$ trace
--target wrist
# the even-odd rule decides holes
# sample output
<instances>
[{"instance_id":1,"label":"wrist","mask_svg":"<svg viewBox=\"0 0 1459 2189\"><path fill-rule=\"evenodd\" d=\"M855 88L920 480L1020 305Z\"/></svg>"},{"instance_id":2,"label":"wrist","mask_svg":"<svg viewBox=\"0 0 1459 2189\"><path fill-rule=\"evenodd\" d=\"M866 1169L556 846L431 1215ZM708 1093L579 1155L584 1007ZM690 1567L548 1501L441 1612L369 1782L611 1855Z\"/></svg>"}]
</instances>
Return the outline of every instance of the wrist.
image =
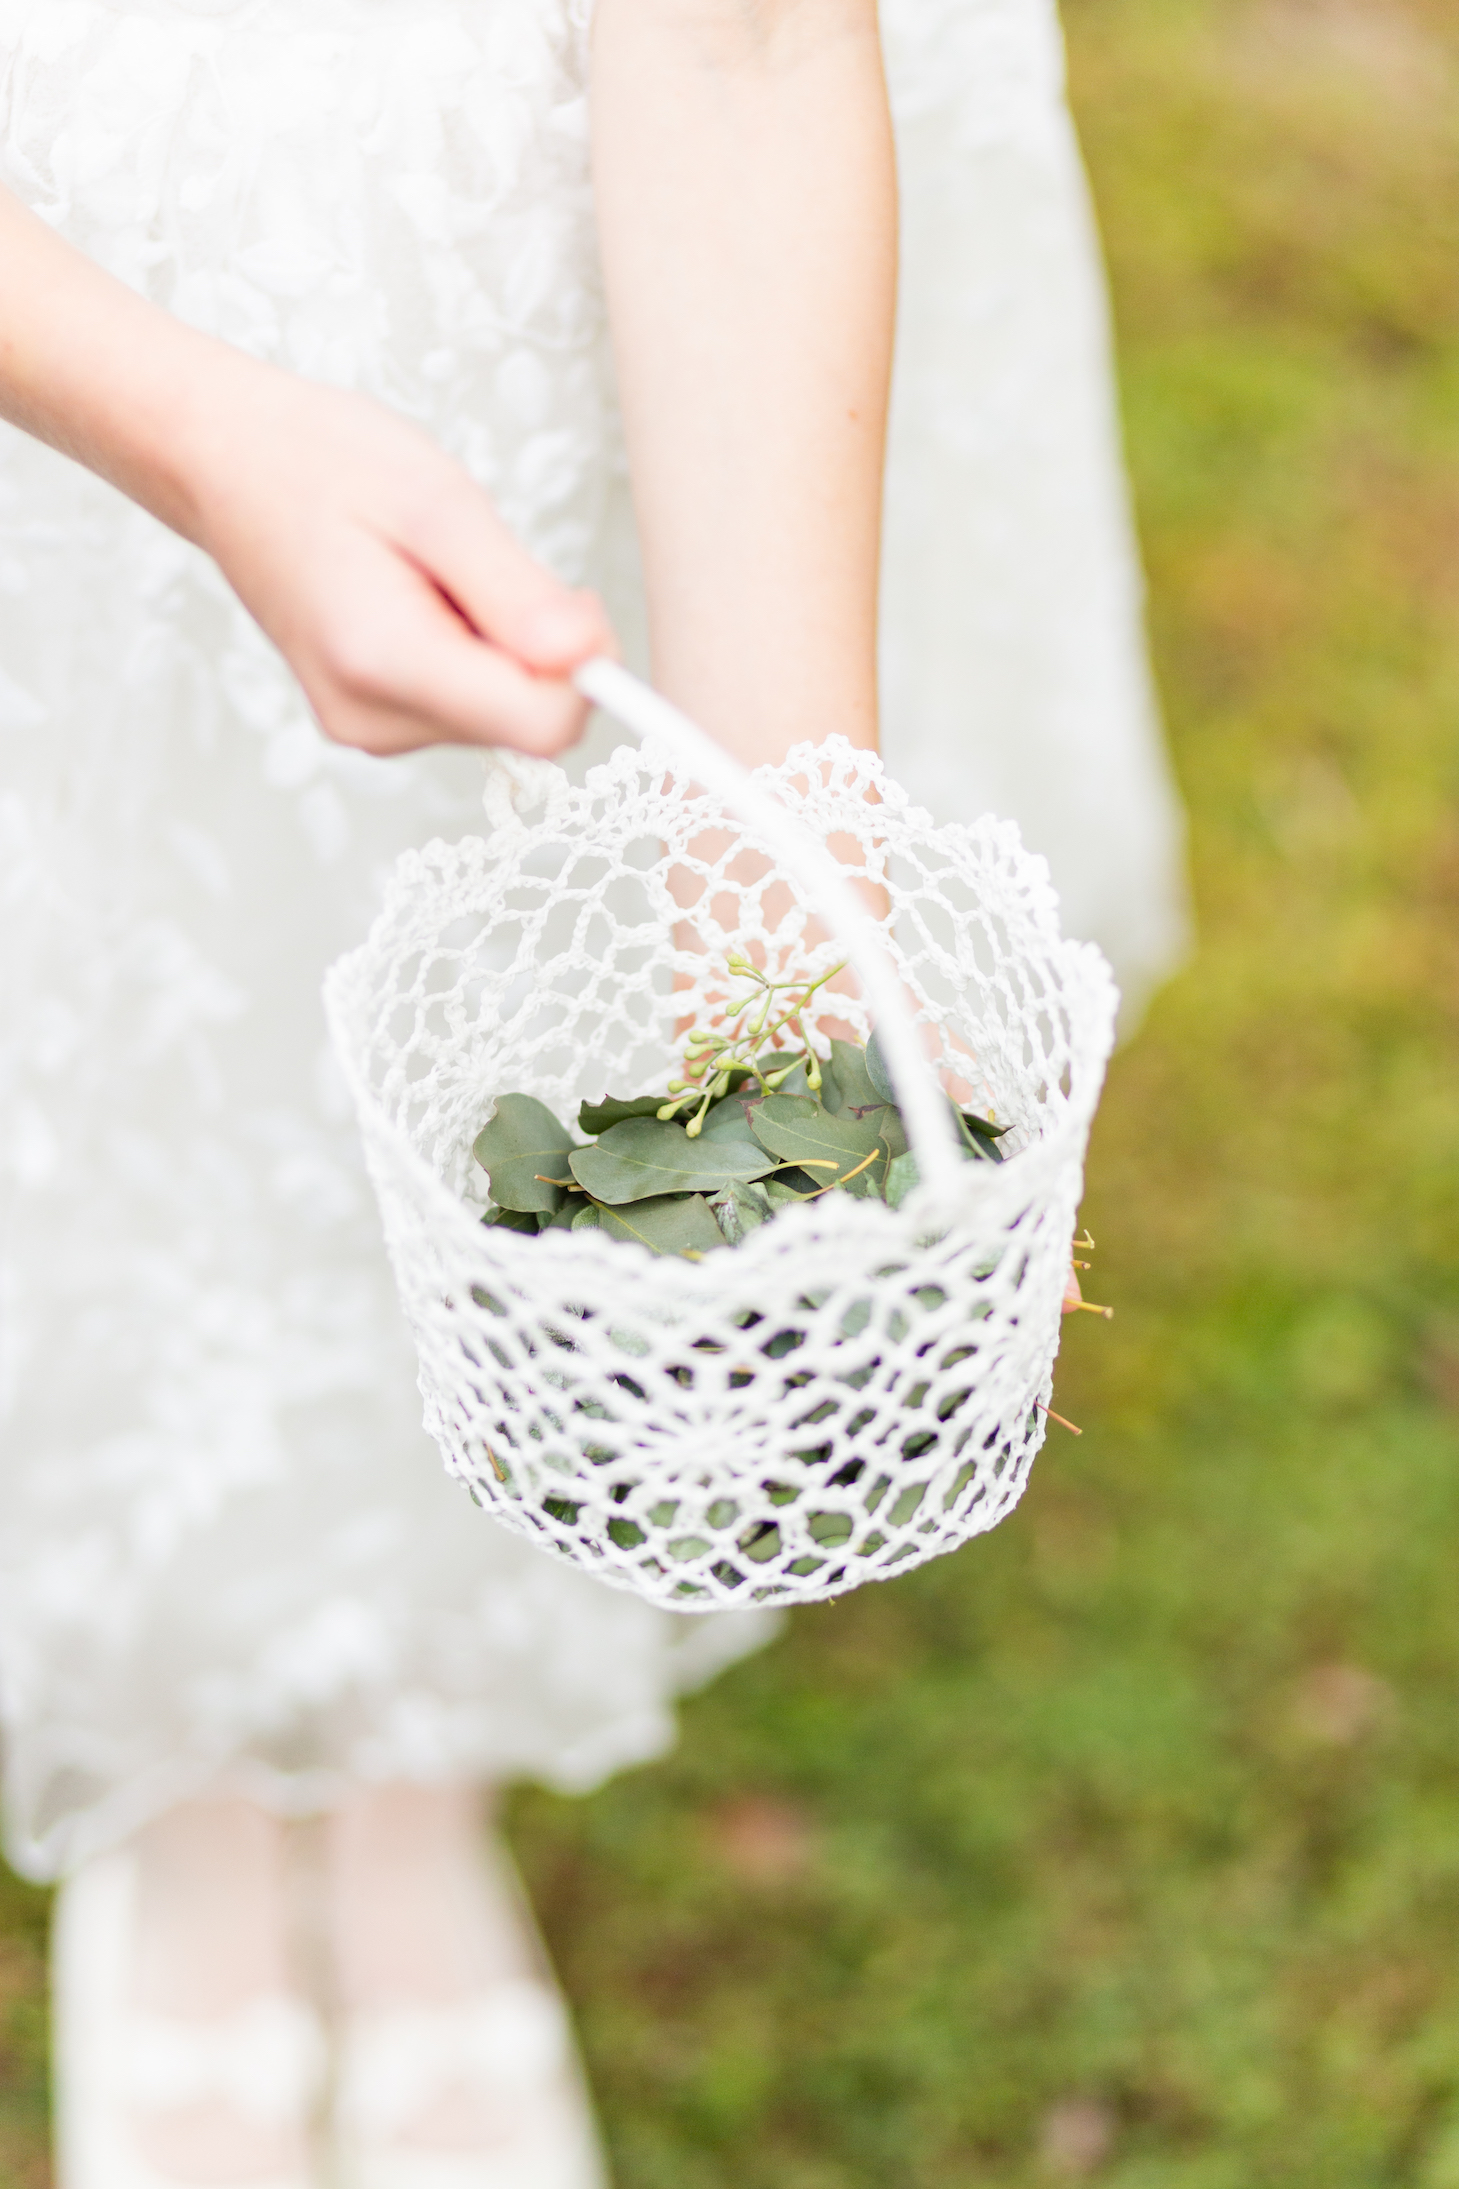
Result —
<instances>
[{"instance_id":1,"label":"wrist","mask_svg":"<svg viewBox=\"0 0 1459 2189\"><path fill-rule=\"evenodd\" d=\"M145 471L149 491L136 495L164 522L209 553L216 553L216 533L230 473L235 474L254 419L280 373L215 338L175 323L165 364L133 413L138 462Z\"/></svg>"},{"instance_id":2,"label":"wrist","mask_svg":"<svg viewBox=\"0 0 1459 2189\"><path fill-rule=\"evenodd\" d=\"M272 368L129 294L125 316L118 314L116 361L97 409L97 454L75 451L167 526L212 553L212 534L230 465L236 472L251 412L258 407L261 392L282 377Z\"/></svg>"}]
</instances>

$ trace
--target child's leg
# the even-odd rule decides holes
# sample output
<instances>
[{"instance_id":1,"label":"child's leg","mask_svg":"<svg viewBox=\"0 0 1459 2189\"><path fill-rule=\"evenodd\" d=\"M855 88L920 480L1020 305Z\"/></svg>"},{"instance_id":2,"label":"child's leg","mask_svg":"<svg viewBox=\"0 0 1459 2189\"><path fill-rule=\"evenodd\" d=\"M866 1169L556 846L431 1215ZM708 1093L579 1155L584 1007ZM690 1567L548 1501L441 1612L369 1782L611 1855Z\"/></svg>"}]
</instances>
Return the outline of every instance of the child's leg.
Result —
<instances>
[{"instance_id":1,"label":"child's leg","mask_svg":"<svg viewBox=\"0 0 1459 2189\"><path fill-rule=\"evenodd\" d=\"M56 2068L62 2189L99 2189L124 2180L190 2189L265 2182L288 2189L307 2180L309 2125L323 2063L319 2022L299 1995L289 1964L284 1832L278 1822L244 1800L222 1799L182 1804L144 1829L128 1845L89 1864L62 1889L56 1924Z\"/></svg>"},{"instance_id":2,"label":"child's leg","mask_svg":"<svg viewBox=\"0 0 1459 2189\"><path fill-rule=\"evenodd\" d=\"M333 1814L328 1827L326 1911L340 2019L340 2146L347 2168L404 2160L411 2151L495 2159L516 2180L550 2183L559 2189L596 2189L601 2180L590 2117L579 2079L565 2015L510 1870L488 1841L482 1796L470 1788L396 1785L361 1794Z\"/></svg>"},{"instance_id":3,"label":"child's leg","mask_svg":"<svg viewBox=\"0 0 1459 2189\"><path fill-rule=\"evenodd\" d=\"M203 2019L227 2015L256 1995L290 1990L285 1944L284 1832L277 1819L243 1799L221 1799L181 1804L141 1831L135 1843L139 1861L139 1920L135 1999L142 2010L164 2016L181 2010Z\"/></svg>"},{"instance_id":4,"label":"child's leg","mask_svg":"<svg viewBox=\"0 0 1459 2189\"><path fill-rule=\"evenodd\" d=\"M479 1867L485 1803L476 1788L395 1785L360 1793L331 1816L328 1826L327 1909L335 1977L342 2006L352 2010L395 2006L403 2000L448 2004L471 1994L500 1973L532 1974L531 1954L518 1926L505 1924L483 1889Z\"/></svg>"}]
</instances>

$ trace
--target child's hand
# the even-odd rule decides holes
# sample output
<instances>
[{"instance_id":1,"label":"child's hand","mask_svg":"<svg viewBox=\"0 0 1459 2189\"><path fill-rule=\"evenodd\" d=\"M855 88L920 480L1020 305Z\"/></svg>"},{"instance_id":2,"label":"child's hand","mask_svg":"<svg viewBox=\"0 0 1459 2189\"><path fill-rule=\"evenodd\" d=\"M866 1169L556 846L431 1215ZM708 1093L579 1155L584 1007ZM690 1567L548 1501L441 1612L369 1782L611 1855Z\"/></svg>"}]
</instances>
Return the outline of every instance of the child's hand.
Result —
<instances>
[{"instance_id":1,"label":"child's hand","mask_svg":"<svg viewBox=\"0 0 1459 2189\"><path fill-rule=\"evenodd\" d=\"M326 734L342 743L385 755L435 743L506 744L537 754L556 754L580 735L588 708L566 677L591 654L615 649L611 631L598 600L561 585L514 540L470 477L417 430L368 400L217 353L214 380L192 414L182 469L196 517L191 530L292 665Z\"/></svg>"},{"instance_id":2,"label":"child's hand","mask_svg":"<svg viewBox=\"0 0 1459 2189\"><path fill-rule=\"evenodd\" d=\"M246 605L293 666L328 736L379 755L435 743L508 744L539 755L559 752L580 733L588 708L567 679L588 656L614 647L600 603L554 580L506 531L485 494L423 434L368 399L298 379L183 324L98 268L0 187L0 414L93 469L212 554Z\"/></svg>"}]
</instances>

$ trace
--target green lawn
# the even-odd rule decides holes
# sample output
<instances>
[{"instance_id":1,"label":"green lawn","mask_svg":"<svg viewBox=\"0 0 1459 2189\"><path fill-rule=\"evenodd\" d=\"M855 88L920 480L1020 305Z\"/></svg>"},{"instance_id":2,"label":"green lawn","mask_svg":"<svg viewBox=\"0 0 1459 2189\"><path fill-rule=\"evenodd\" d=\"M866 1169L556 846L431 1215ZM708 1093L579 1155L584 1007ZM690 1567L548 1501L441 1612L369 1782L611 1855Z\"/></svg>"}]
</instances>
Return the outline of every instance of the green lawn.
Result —
<instances>
[{"instance_id":1,"label":"green lawn","mask_svg":"<svg viewBox=\"0 0 1459 2189\"><path fill-rule=\"evenodd\" d=\"M1112 261L1131 453L1151 578L1155 649L1192 828L1201 949L1115 1067L1095 1141L1086 1214L1099 1246L1093 1292L1119 1312L1069 1329L1056 1401L1086 1434L1053 1433L1022 1509L995 1537L919 1574L797 1618L786 1641L691 1704L677 1755L580 1803L519 1794L512 1829L580 2014L623 2189L1007 2189L1072 2180L1150 2189L1459 2189L1459 736L1459 19L1450 0L1075 0L1067 15L1075 93ZM42 2183L39 1895L0 1893L0 2185Z\"/></svg>"},{"instance_id":2,"label":"green lawn","mask_svg":"<svg viewBox=\"0 0 1459 2189\"><path fill-rule=\"evenodd\" d=\"M45 2014L44 1971L46 1896L20 1885L0 1865L0 2189L40 2189L48 2182L45 2074Z\"/></svg>"}]
</instances>

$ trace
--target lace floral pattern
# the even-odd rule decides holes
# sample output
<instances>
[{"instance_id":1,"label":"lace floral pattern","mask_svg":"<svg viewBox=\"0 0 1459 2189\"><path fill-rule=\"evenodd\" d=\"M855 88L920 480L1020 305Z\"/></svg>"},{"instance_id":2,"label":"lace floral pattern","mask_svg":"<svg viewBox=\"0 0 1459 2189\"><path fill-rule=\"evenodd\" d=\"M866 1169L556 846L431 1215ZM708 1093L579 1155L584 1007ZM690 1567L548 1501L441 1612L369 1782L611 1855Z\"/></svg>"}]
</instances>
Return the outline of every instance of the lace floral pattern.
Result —
<instances>
[{"instance_id":1,"label":"lace floral pattern","mask_svg":"<svg viewBox=\"0 0 1459 2189\"><path fill-rule=\"evenodd\" d=\"M530 1772L576 1786L665 1745L673 1692L765 1637L758 1614L683 1621L602 1589L486 1524L442 1473L428 1440L346 1102L327 1061L318 992L323 967L366 931L383 871L403 846L479 826L480 764L458 753L380 764L326 745L281 664L202 557L65 461L0 429L0 1656L11 1853L31 1873L53 1873L220 1773L294 1807L329 1799L349 1778ZM112 271L188 319L289 368L370 392L416 419L472 468L528 542L566 575L614 583L631 565L586 166L586 0L0 0L0 178ZM888 537L888 763L939 814L1007 809L1052 858L1073 933L1094 933L1137 980L1160 965L1176 934L1172 823L1143 684L1136 586L1110 421L1099 286L1046 0L887 0L886 33L902 151L909 247ZM1102 823L1092 840L1067 815L1097 779Z\"/></svg>"}]
</instances>

